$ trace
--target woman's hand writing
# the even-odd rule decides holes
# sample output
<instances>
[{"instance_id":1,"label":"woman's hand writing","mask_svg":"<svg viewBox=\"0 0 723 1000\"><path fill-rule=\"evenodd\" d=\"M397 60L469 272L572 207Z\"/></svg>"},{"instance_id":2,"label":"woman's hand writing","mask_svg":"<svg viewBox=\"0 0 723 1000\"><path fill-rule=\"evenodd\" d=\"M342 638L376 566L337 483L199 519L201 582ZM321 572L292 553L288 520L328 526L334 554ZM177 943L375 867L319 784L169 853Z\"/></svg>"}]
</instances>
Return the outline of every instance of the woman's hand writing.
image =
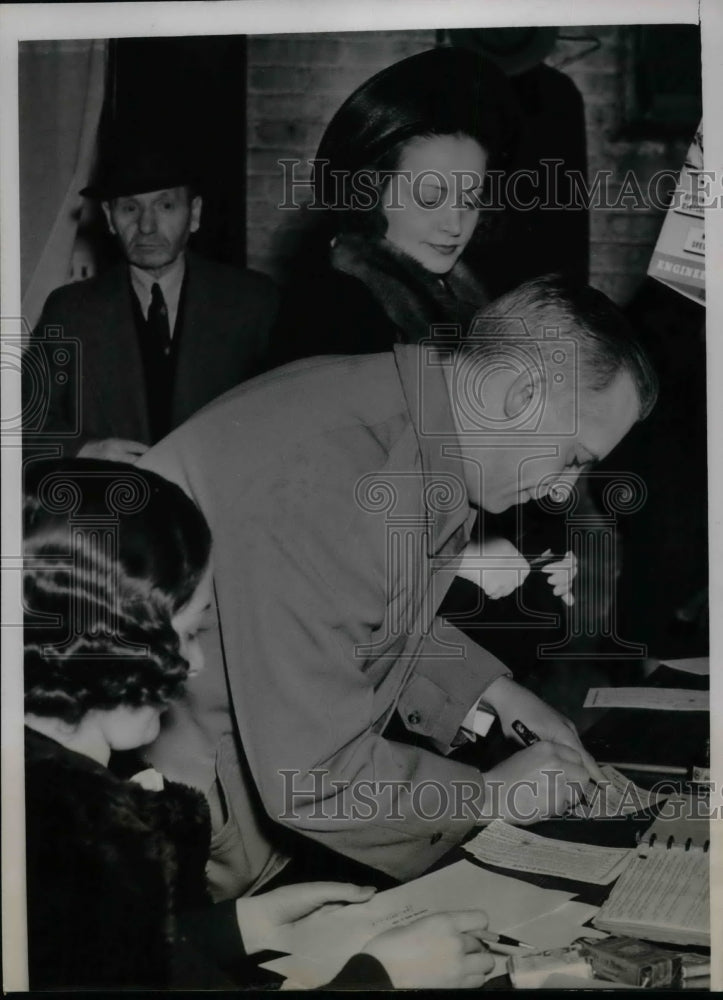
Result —
<instances>
[{"instance_id":1,"label":"woman's hand writing","mask_svg":"<svg viewBox=\"0 0 723 1000\"><path fill-rule=\"evenodd\" d=\"M372 887L363 887L347 883L315 882L281 887L258 896L242 897L236 900L236 915L246 953L251 954L272 946L272 935L294 924L330 904L362 903L371 898L376 890Z\"/></svg>"},{"instance_id":2,"label":"woman's hand writing","mask_svg":"<svg viewBox=\"0 0 723 1000\"><path fill-rule=\"evenodd\" d=\"M405 926L391 929L375 937L363 948L362 954L370 954L382 963L395 989L448 988L479 988L494 965L494 960L475 933L487 928L487 914L480 910L470 910L435 914L420 918Z\"/></svg>"}]
</instances>

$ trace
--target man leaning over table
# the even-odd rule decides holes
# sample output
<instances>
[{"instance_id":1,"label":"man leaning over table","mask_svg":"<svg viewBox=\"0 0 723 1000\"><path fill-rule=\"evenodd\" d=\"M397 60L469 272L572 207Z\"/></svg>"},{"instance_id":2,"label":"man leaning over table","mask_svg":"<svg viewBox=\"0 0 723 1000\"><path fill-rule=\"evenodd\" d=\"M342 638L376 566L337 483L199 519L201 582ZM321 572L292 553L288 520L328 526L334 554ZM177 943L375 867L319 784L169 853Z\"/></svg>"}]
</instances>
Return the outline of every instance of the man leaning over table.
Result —
<instances>
[{"instance_id":1,"label":"man leaning over table","mask_svg":"<svg viewBox=\"0 0 723 1000\"><path fill-rule=\"evenodd\" d=\"M140 462L182 485L205 512L212 528L218 620L206 637L208 672L190 683L188 696L152 749L152 759L166 773L206 791L216 820L211 880L220 899L268 879L282 862L264 838L269 817L357 861L404 880L420 874L479 822L498 816L522 822L562 813L590 779L602 777L569 721L513 680L505 666L458 630L434 617L462 559L475 518L540 496L561 478L570 483L590 464L605 457L655 402L656 380L625 319L601 292L555 279L538 279L505 296L478 314L473 336L454 352L442 344L398 345L394 353L308 360L284 367L231 391L157 445ZM479 707L494 712L507 736L518 719L540 739L484 773L451 757ZM385 738L385 727L396 711L410 733L428 738L438 751Z\"/></svg>"}]
</instances>

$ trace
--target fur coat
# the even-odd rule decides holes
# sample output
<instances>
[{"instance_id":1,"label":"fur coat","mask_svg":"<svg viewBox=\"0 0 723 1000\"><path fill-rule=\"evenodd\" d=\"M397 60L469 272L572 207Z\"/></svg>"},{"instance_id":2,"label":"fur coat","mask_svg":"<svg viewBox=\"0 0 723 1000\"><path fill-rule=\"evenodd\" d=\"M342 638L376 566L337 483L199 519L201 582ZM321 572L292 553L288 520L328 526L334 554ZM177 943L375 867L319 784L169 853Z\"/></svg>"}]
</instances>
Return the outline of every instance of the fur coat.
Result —
<instances>
[{"instance_id":1,"label":"fur coat","mask_svg":"<svg viewBox=\"0 0 723 1000\"><path fill-rule=\"evenodd\" d=\"M182 784L166 781L162 792L150 792L133 782L121 780L101 765L28 728L25 734L29 986L32 990L142 988L218 989L250 984L259 977L255 962L246 958L236 918L234 900L211 905L206 889L205 866L209 853L210 825L206 801L201 794ZM389 989L392 985L381 964L369 955L354 955L326 989ZM269 986L268 973L260 981Z\"/></svg>"},{"instance_id":2,"label":"fur coat","mask_svg":"<svg viewBox=\"0 0 723 1000\"><path fill-rule=\"evenodd\" d=\"M148 791L136 783L120 780L103 766L34 731L26 729L26 809L29 961L31 989L73 988L150 987L170 984L176 944L179 938L178 915L180 909L211 906L206 894L204 870L209 848L210 826L205 798L196 791L175 783L167 783L161 792Z\"/></svg>"},{"instance_id":3,"label":"fur coat","mask_svg":"<svg viewBox=\"0 0 723 1000\"><path fill-rule=\"evenodd\" d=\"M283 298L278 321L272 333L271 353L274 364L279 365L303 357L325 354L354 354L390 351L395 343L417 343L429 337L433 325L456 326L464 336L473 316L488 300L485 290L461 260L444 278L431 273L415 260L384 239L373 239L354 234L342 234L333 242L327 264L304 270L292 279Z\"/></svg>"}]
</instances>

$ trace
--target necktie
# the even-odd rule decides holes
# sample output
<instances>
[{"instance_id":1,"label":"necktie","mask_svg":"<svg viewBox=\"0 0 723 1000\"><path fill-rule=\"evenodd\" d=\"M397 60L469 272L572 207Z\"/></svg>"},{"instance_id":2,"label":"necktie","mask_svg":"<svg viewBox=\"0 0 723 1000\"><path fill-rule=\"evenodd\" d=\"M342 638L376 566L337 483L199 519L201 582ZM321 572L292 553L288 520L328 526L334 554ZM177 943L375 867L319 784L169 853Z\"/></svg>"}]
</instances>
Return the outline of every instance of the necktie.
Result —
<instances>
[{"instance_id":1,"label":"necktie","mask_svg":"<svg viewBox=\"0 0 723 1000\"><path fill-rule=\"evenodd\" d=\"M151 292L151 300L148 312L147 323L149 331L157 346L162 352L164 356L169 356L171 349L171 337L167 306L160 286L157 282L152 285Z\"/></svg>"}]
</instances>

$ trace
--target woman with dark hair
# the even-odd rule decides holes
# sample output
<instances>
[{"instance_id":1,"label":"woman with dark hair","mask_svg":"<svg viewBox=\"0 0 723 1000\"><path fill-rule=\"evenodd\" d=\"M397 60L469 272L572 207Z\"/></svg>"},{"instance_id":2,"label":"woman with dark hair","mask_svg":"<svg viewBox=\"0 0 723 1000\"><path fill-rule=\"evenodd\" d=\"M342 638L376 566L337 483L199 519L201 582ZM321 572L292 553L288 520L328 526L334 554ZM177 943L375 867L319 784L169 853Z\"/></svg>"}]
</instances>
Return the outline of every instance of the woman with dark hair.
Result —
<instances>
[{"instance_id":1,"label":"woman with dark hair","mask_svg":"<svg viewBox=\"0 0 723 1000\"><path fill-rule=\"evenodd\" d=\"M351 354L390 350L394 342L414 343L430 336L431 324L459 325L464 332L473 314L486 302L486 293L460 259L475 230L487 192L486 175L504 168L515 141L518 111L505 75L482 57L462 48L438 48L415 55L383 70L359 87L334 115L323 136L315 160L310 216L318 220L315 245L296 269L282 307L273 342L273 359L276 364L315 354Z\"/></svg>"},{"instance_id":2,"label":"woman with dark hair","mask_svg":"<svg viewBox=\"0 0 723 1000\"><path fill-rule=\"evenodd\" d=\"M505 170L514 152L520 126L520 112L506 75L491 62L466 48L446 47L425 51L386 68L359 87L336 112L323 135L316 155L310 215L317 217L318 234L288 288L272 338L272 362L277 365L311 355L372 353L391 350L395 343L416 343L434 336L434 327L442 327L445 340L468 333L473 316L489 301L482 283L466 266L462 256L476 234L481 236L501 211L491 179ZM492 599L506 597L523 584L531 565L505 535L514 533L514 526L487 516L482 538L468 551L473 570L461 569ZM578 568L572 552L557 561L549 548L537 554L556 596L571 605L571 587ZM469 612L457 586L447 605L453 613ZM551 530L543 518L542 535Z\"/></svg>"},{"instance_id":3,"label":"woman with dark hair","mask_svg":"<svg viewBox=\"0 0 723 1000\"><path fill-rule=\"evenodd\" d=\"M373 889L338 883L308 883L213 905L207 895L205 874L210 842L210 820L204 795L148 769L125 781L108 770L111 752L137 749L156 739L164 706L182 692L186 676L203 668L199 636L213 611L209 529L202 514L180 488L148 470L105 461L72 459L31 464L25 477L24 548L27 881L29 973L31 989L210 987L232 985L249 972L243 957L263 949L269 936L326 904L369 900ZM330 985L479 986L493 964L475 933L487 925L484 914L474 911L430 917L372 939ZM431 949L436 961L424 964Z\"/></svg>"}]
</instances>

